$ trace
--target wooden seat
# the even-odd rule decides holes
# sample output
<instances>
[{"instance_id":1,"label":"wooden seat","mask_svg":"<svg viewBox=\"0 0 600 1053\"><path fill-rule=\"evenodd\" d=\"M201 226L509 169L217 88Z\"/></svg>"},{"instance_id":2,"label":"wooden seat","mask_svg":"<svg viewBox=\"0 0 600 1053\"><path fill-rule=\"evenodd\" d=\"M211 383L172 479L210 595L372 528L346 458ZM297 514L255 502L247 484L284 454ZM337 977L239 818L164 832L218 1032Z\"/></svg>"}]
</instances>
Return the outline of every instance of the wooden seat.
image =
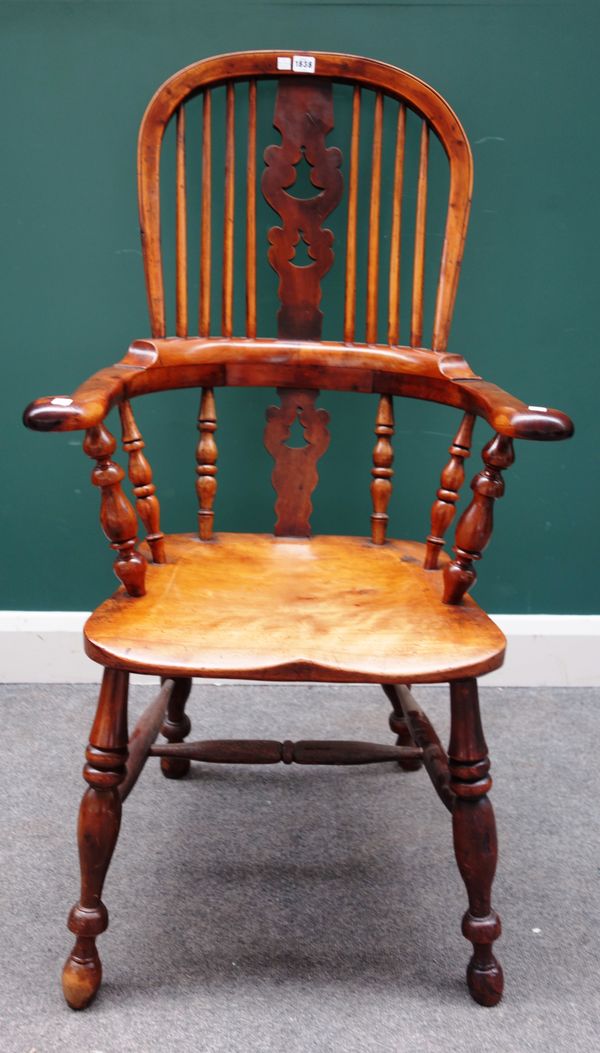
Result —
<instances>
[{"instance_id":1,"label":"wooden seat","mask_svg":"<svg viewBox=\"0 0 600 1053\"><path fill-rule=\"evenodd\" d=\"M133 342L122 360L86 380L72 395L37 398L25 411L25 425L39 431L84 431L83 451L94 461L92 481L99 491L101 524L113 550L120 590L94 612L85 626L85 651L104 668L98 706L88 743L78 829L82 892L67 921L76 941L63 970L63 990L70 1007L85 1008L99 989L102 971L95 940L109 924L101 893L119 831L121 807L149 758L158 758L165 777L185 777L192 760L207 763L355 764L389 762L407 772L424 768L452 820L454 849L469 901L461 930L474 947L466 978L473 999L490 1007L501 999L504 977L492 950L501 924L490 902L497 852L487 749L480 719L476 677L502 664L505 642L501 632L468 595L476 580L475 567L491 537L495 502L504 494L503 472L514 462L513 440L555 440L570 437L572 421L558 410L527 404L484 380L448 342L472 193L472 156L464 131L449 104L428 84L389 64L343 55L264 51L207 58L173 75L154 95L142 120L138 146L138 195L151 334ZM393 708L388 722L396 742L191 740L187 703L194 677L381 683ZM275 388L264 431L276 498L273 536L218 532L218 389L229 386ZM335 426L326 409L328 391L360 393L372 399L375 440L372 454L370 537L311 536L312 493ZM157 491L132 404L146 394L182 388L199 388L196 476L198 534L163 535ZM395 401L406 397L456 408L460 412L441 471L423 543L392 540ZM447 752L409 685L449 682L451 731ZM476 420L490 427L449 558L443 548L460 498ZM130 673L159 674L162 688L129 735L127 718ZM116 442L105 420L118 407L133 505L124 490L125 472L115 461ZM325 288L334 303L323 340ZM174 246L174 274L162 262L167 242ZM270 227L262 218L267 205L278 220ZM351 480L353 461L346 459L344 479ZM445 224L438 211L441 200L447 201ZM273 276L256 264L267 257ZM138 519L146 540L138 546Z\"/></svg>"},{"instance_id":2,"label":"wooden seat","mask_svg":"<svg viewBox=\"0 0 600 1053\"><path fill-rule=\"evenodd\" d=\"M167 563L148 567L146 596L132 604L123 588L96 610L85 625L86 653L103 664L142 673L205 677L380 683L437 682L479 675L501 665L506 644L502 633L469 596L462 607L442 605L442 570L431 573L423 569L425 545L394 541L376 548L368 539L320 536L309 539L286 539L263 535L217 534L208 546L192 535L170 535L166 547Z\"/></svg>"}]
</instances>

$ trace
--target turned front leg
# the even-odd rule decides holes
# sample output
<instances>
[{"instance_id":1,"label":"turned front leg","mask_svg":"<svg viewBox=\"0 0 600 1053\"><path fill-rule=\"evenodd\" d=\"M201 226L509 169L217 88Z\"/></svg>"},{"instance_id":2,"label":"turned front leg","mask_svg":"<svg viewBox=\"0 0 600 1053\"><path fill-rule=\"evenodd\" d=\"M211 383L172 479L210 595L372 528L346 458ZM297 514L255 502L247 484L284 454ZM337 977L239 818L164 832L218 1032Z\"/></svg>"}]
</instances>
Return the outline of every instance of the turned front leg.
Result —
<instances>
[{"instance_id":1,"label":"turned front leg","mask_svg":"<svg viewBox=\"0 0 600 1053\"><path fill-rule=\"evenodd\" d=\"M191 722L185 711L185 707L190 694L192 683L191 678L180 678L175 681L169 700L166 716L161 729L162 735L166 737L169 743L181 743L191 730ZM161 757L161 770L165 777L175 779L183 777L188 773L190 766L190 759L178 757Z\"/></svg>"},{"instance_id":2,"label":"turned front leg","mask_svg":"<svg viewBox=\"0 0 600 1053\"><path fill-rule=\"evenodd\" d=\"M493 1006L501 1000L503 989L503 972L493 953L493 943L501 934L500 918L491 907L491 892L497 858L497 841L493 809L487 795L492 783L489 773L490 763L481 724L476 680L467 680L451 683L451 732L449 750L450 787L456 797L453 809L453 835L456 860L468 894L469 908L463 917L462 930L464 937L472 942L474 952L467 969L467 982L473 998L482 1005Z\"/></svg>"},{"instance_id":3,"label":"turned front leg","mask_svg":"<svg viewBox=\"0 0 600 1053\"><path fill-rule=\"evenodd\" d=\"M108 926L108 913L101 899L104 882L118 836L121 818L121 799L118 788L125 776L127 755L127 708L128 674L121 671L105 669L96 716L91 732L83 774L88 786L81 803L77 830L81 875L81 893L68 918L68 927L77 938L63 970L63 991L69 1006L74 1009L83 1009L92 1001L100 985L102 969L96 946L96 939Z\"/></svg>"}]
</instances>

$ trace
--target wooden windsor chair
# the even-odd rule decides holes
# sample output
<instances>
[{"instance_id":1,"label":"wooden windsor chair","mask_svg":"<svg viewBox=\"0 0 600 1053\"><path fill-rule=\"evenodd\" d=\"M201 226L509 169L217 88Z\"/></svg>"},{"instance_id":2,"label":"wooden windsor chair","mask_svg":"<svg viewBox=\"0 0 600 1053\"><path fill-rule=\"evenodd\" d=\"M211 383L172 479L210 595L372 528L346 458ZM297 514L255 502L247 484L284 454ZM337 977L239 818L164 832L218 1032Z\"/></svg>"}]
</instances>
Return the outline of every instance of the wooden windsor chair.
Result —
<instances>
[{"instance_id":1,"label":"wooden windsor chair","mask_svg":"<svg viewBox=\"0 0 600 1053\"><path fill-rule=\"evenodd\" d=\"M461 356L446 351L471 198L472 158L464 131L445 99L415 76L380 62L334 54L299 55L266 51L208 58L175 74L157 91L144 116L139 137L139 206L152 338L134 341L121 362L92 376L70 397L39 398L25 410L25 424L40 431L85 430L84 451L96 462L91 481L100 488L102 528L116 553L114 568L122 586L92 614L85 628L85 652L105 669L88 748L78 834L82 883L67 924L77 939L63 971L64 996L73 1008L87 1007L102 981L96 939L108 926L101 891L119 831L121 807L149 756L159 757L165 777L183 777L193 760L215 763L355 764L390 761L409 771L424 767L452 819L456 859L469 896L462 931L474 947L466 977L473 998L484 1005L495 1005L502 995L503 974L491 950L501 925L489 902L497 852L487 752L479 712L476 677L502 665L505 637L467 593L475 581L475 565L491 536L494 501L503 495L502 471L513 462L513 439L557 440L572 435L572 422L559 411L526 405L476 375ZM382 684L393 708L390 720L396 746L358 742L184 741L191 728L185 709L193 677ZM213 533L217 464L215 389L227 385L277 388L280 403L268 410L264 443L272 457L277 519L273 536ZM329 446L328 414L315 406L320 389L377 394L370 538L310 536L311 495L317 482L317 462ZM463 414L432 507L430 532L425 544L386 539L393 462L394 395L437 402L458 408ZM198 535L162 536L159 503L130 400L143 394L185 387L201 387L197 457ZM279 279L277 338L259 338L256 254L267 238L257 239L257 98L266 86L276 96L273 123L282 141L265 149L261 193L282 222L268 230L268 258ZM189 335L186 106L198 94L202 95L201 238L197 335ZM448 160L448 199L430 346L424 345L428 165L431 136L439 139ZM176 336L167 337L161 231L160 157L165 129L172 119L175 123ZM343 339L322 341L321 281L333 265L332 232L322 225L343 199L343 178L347 184L344 284ZM407 209L402 203L408 121L419 123L408 344L400 343L400 263ZM245 334L234 335L234 259L239 223L235 226L236 107L244 100L246 183L242 234L245 253ZM495 433L483 450L483 467L473 479L473 498L458 522L453 559L443 554L444 537L453 519L476 416L485 419ZM448 753L409 689L412 683L450 683L451 731ZM131 672L161 676L163 687L129 736L127 728L128 679ZM211 265L214 199L221 191L223 220L221 335L214 335ZM368 174L368 243L363 253L358 239L361 118L366 99L371 99ZM384 110L395 121L389 241L384 244L381 215ZM112 460L116 445L104 418L117 405L135 502L147 539L138 549L136 513L122 489L124 471ZM334 90L349 92L349 159L326 140L334 128ZM224 98L224 178L213 175L215 99L221 90ZM358 340L357 279L366 253L365 341ZM298 165L309 164L313 190L304 198L292 194ZM287 441L297 421L306 443L294 449ZM384 248L387 259L387 297L381 297ZM309 263L294 262L303 241ZM387 314L386 338L381 340L381 311Z\"/></svg>"}]
</instances>

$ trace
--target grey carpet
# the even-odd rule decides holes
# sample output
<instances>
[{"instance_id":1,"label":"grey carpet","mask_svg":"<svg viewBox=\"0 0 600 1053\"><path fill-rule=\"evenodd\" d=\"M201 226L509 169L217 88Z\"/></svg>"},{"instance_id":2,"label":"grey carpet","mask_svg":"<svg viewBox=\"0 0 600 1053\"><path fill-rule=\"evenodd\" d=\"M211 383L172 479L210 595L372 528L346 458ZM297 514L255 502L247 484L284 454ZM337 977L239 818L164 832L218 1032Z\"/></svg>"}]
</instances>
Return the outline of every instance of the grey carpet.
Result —
<instances>
[{"instance_id":1,"label":"grey carpet","mask_svg":"<svg viewBox=\"0 0 600 1053\"><path fill-rule=\"evenodd\" d=\"M121 836L104 892L112 923L99 942L106 980L94 1006L75 1014L63 1004L57 977L70 940L63 923L78 886L73 824L81 791L81 758L96 699L91 686L17 686L1 688L2 752L0 775L3 833L1 1025L1 1053L146 1053L150 1051L285 1051L459 1051L510 1053L598 1050L600 1044L598 800L600 785L597 751L600 693L578 689L482 689L482 711L495 774L494 794L501 853L494 900L505 926L498 950L506 975L505 1001L489 1011L471 1002L463 979L470 948L459 932L466 899L452 854L449 818L424 773L403 774L386 765L346 769L195 767L192 777L179 783L164 780L151 760L125 807ZM195 687L190 709L196 737L358 737L389 742L387 702L379 688L307 687ZM445 739L447 731L446 691L433 688L416 691ZM132 690L133 717L151 697L151 688Z\"/></svg>"}]
</instances>

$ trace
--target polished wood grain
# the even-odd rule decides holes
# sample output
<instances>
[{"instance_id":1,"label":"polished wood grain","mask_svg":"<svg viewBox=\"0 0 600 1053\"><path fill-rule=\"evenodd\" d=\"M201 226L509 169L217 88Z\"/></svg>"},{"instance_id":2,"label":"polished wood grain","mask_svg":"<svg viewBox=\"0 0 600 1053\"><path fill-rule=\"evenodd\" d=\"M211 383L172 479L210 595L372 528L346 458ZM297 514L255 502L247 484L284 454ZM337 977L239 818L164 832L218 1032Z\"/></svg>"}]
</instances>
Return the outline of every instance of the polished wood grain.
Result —
<instances>
[{"instance_id":1,"label":"polished wood grain","mask_svg":"<svg viewBox=\"0 0 600 1053\"><path fill-rule=\"evenodd\" d=\"M408 772L423 767L452 818L455 854L469 900L462 931L474 948L466 977L473 999L494 1006L502 995L502 972L491 950L501 928L490 901L497 853L487 751L480 718L475 677L502 665L505 641L500 631L467 593L492 532L494 503L504 492L502 473L513 461L513 439L560 440L573 434L572 421L558 410L529 405L476 375L462 355L447 348L470 207L473 162L465 133L451 108L434 89L412 75L387 64L353 56L316 53L316 76L295 73L292 52L256 51L205 59L180 71L159 88L144 114L138 142L138 198L151 337L133 341L122 360L87 379L71 396L37 398L24 412L25 425L37 431L85 431L84 450L96 463L92 478L101 491L101 524L116 554L115 570L123 586L94 612L85 626L85 653L106 667L83 773L88 784L78 822L82 893L68 920L76 941L63 973L64 994L73 1009L88 1006L102 979L95 938L108 926L102 888L119 830L121 807L150 757L159 757L163 774L172 780L186 775L192 759L207 763L361 764L391 762ZM342 741L185 740L191 727L186 708L194 676L281 681L380 683L392 704L390 723L397 745ZM229 386L276 388L280 402L266 413L265 445L272 456L277 519L273 536L213 532L217 463L215 389ZM371 538L308 537L318 462L329 444L328 413L315 405L321 390L379 395L373 456ZM396 396L449 405L464 413L435 497L426 546L387 538ZM199 533L162 536L153 478L130 400L149 393L201 387L196 457ZM258 91L263 80L277 81L273 123L281 143L267 145L261 192L281 221L267 233L280 303L277 340L258 334L256 269L267 234L257 230ZM439 239L427 226L430 139L437 137L448 159L449 193L431 335L424 330L425 263ZM400 345L400 287L412 261L403 259L404 176L408 109L421 127L410 298L409 347ZM484 466L472 482L473 498L457 524L453 561L441 551L455 512L476 417L491 425L495 436L483 449ZM175 336L168 335L161 237L161 199L175 193ZM451 732L448 754L409 685L446 682L451 686ZM322 279L336 265L345 282L342 340L322 340ZM121 488L124 473L113 459L116 444L104 421L113 407L119 409L134 498L148 537L138 553L136 513ZM127 691L130 672L160 676L162 688L127 737ZM190 335L189 268L188 220L197 208L201 193L197 332ZM353 97L348 162L336 144L333 84ZM175 122L175 185L160 187L161 152L165 129ZM185 107L195 95L202 95L202 142L197 159L186 151L186 121L191 134L194 117ZM346 237L337 262L327 219L340 204L347 209ZM370 158L361 169L361 107L374 107ZM303 199L294 190L299 166L308 164L314 193ZM224 170L213 171L213 136L225 143ZM246 184L236 196L236 171L245 142ZM225 90L224 122L212 104L212 89ZM248 88L247 133L235 104ZM386 143L388 110L396 116L395 141ZM388 281L380 280L380 269L390 236ZM357 289L357 270L364 256L367 289ZM210 310L220 282L220 324ZM368 231L359 235L359 216L367 206ZM379 319L386 319L387 343L379 342ZM364 305L365 332L356 333ZM303 433L296 448L291 428Z\"/></svg>"},{"instance_id":2,"label":"polished wood grain","mask_svg":"<svg viewBox=\"0 0 600 1053\"><path fill-rule=\"evenodd\" d=\"M233 292L234 248L234 212L235 190L235 90L233 81L228 80L226 90L226 130L225 153L225 186L224 209L223 254L221 331L223 336L231 336L233 331Z\"/></svg>"},{"instance_id":3,"label":"polished wood grain","mask_svg":"<svg viewBox=\"0 0 600 1053\"><path fill-rule=\"evenodd\" d=\"M275 461L272 476L272 483L277 496L275 507L276 517L274 532L275 536L307 537L311 534L310 519L312 511L312 494L318 482L317 462L329 446L328 413L323 409L316 409L315 404L319 392L314 390L279 389L280 406L272 406L266 411L267 423L264 434L264 445ZM295 448L288 441L295 420L301 426L305 445Z\"/></svg>"},{"instance_id":4,"label":"polished wood grain","mask_svg":"<svg viewBox=\"0 0 600 1053\"><path fill-rule=\"evenodd\" d=\"M285 338L317 340L321 337L322 315L319 306L321 298L321 280L333 263L332 232L321 225L341 200L342 180L340 172L341 154L339 149L325 146L326 135L334 127L332 85L323 80L283 79L279 82L273 122L282 135L281 145L268 146L264 155L266 167L262 179L262 190L266 200L281 218L284 226L271 228L268 233L270 247L268 259L279 278L278 294L282 305L278 313L278 335ZM288 193L287 188L293 186L296 177L294 169L304 158L311 167L311 182L320 191L310 198L299 198ZM296 247L302 239L312 262L299 267L294 261Z\"/></svg>"},{"instance_id":5,"label":"polished wood grain","mask_svg":"<svg viewBox=\"0 0 600 1053\"><path fill-rule=\"evenodd\" d=\"M206 88L203 95L202 154L202 179L200 257L199 316L199 336L206 337L210 334L211 312L211 289L212 211L212 101L211 90Z\"/></svg>"},{"instance_id":6,"label":"polished wood grain","mask_svg":"<svg viewBox=\"0 0 600 1053\"><path fill-rule=\"evenodd\" d=\"M390 237L390 254L388 300L388 344L397 345L399 341L400 268L402 217L402 206L404 171L405 136L406 128L406 105L402 102L398 108L395 155L392 207L392 223Z\"/></svg>"},{"instance_id":7,"label":"polished wood grain","mask_svg":"<svg viewBox=\"0 0 600 1053\"><path fill-rule=\"evenodd\" d=\"M441 474L440 484L431 512L431 529L427 539L425 562L425 569L437 569L440 553L443 548L445 535L454 518L456 506L465 477L464 460L470 456L472 435L475 418L473 414L466 413L463 417L453 442L449 449L451 457Z\"/></svg>"},{"instance_id":8,"label":"polished wood grain","mask_svg":"<svg viewBox=\"0 0 600 1053\"><path fill-rule=\"evenodd\" d=\"M389 516L387 512L392 490L393 462L393 448L391 440L394 433L394 414L393 401L390 396L380 396L376 420L375 432L377 439L373 454L371 493L373 508L371 516L371 537L374 544L380 545L385 542Z\"/></svg>"},{"instance_id":9,"label":"polished wood grain","mask_svg":"<svg viewBox=\"0 0 600 1053\"><path fill-rule=\"evenodd\" d=\"M186 172L185 119L185 110L183 106L177 110L176 127L176 335L180 337L188 336L188 302L187 281L188 271L187 248L187 217Z\"/></svg>"},{"instance_id":10,"label":"polished wood grain","mask_svg":"<svg viewBox=\"0 0 600 1053\"><path fill-rule=\"evenodd\" d=\"M84 452L97 462L92 474L92 483L100 488L101 499L100 520L103 531L117 555L114 564L114 572L131 596L143 596L145 591L146 560L137 550L137 521L135 513L121 486L125 474L122 468L111 459L116 447L116 440L104 426L100 425L87 430L83 445Z\"/></svg>"},{"instance_id":11,"label":"polished wood grain","mask_svg":"<svg viewBox=\"0 0 600 1053\"><path fill-rule=\"evenodd\" d=\"M366 344L375 344L377 340L379 260L381 185L382 143L383 99L382 93L378 91L375 98L374 122L371 167L371 186L369 216L369 239L367 273L366 339Z\"/></svg>"},{"instance_id":12,"label":"polished wood grain","mask_svg":"<svg viewBox=\"0 0 600 1053\"><path fill-rule=\"evenodd\" d=\"M165 563L164 535L160 529L160 507L150 465L143 452L145 444L136 423L130 402L126 400L120 404L119 409L122 428L122 446L128 457L128 472L136 501L136 508L146 530L146 540L150 548L153 562L158 563Z\"/></svg>"},{"instance_id":13,"label":"polished wood grain","mask_svg":"<svg viewBox=\"0 0 600 1053\"><path fill-rule=\"evenodd\" d=\"M425 267L426 216L427 206L428 176L429 127L426 121L422 121L415 228L412 299L411 330L410 343L412 347L421 347L423 343L423 307Z\"/></svg>"},{"instance_id":14,"label":"polished wood grain","mask_svg":"<svg viewBox=\"0 0 600 1053\"><path fill-rule=\"evenodd\" d=\"M212 538L214 519L214 504L217 488L217 466L218 452L215 436L217 425L216 404L212 387L202 389L197 427L200 434L196 452L197 472L196 487L199 508L198 513L198 533L201 540L208 541Z\"/></svg>"},{"instance_id":15,"label":"polished wood grain","mask_svg":"<svg viewBox=\"0 0 600 1053\"><path fill-rule=\"evenodd\" d=\"M208 546L192 535L170 535L167 545L168 564L148 567L148 595L132 605L121 591L99 607L85 625L86 651L94 660L139 672L183 676L247 677L255 679L353 682L443 682L456 676L477 675L501 666L506 639L469 596L459 609L441 603L442 573L423 571L424 545L390 540L385 546L374 546L367 539L320 536L307 540L274 538L269 535L217 534Z\"/></svg>"},{"instance_id":16,"label":"polished wood grain","mask_svg":"<svg viewBox=\"0 0 600 1053\"><path fill-rule=\"evenodd\" d=\"M456 860L467 890L469 907L462 924L463 935L473 943L473 954L467 970L467 981L473 998L482 1005L491 1006L500 1002L503 990L503 972L492 951L493 943L501 934L500 918L491 907L491 889L497 862L497 845L494 813L487 795L492 783L489 775L490 763L480 717L476 680L470 679L451 683L451 731L448 751L451 789L456 798L453 810L453 835Z\"/></svg>"},{"instance_id":17,"label":"polished wood grain","mask_svg":"<svg viewBox=\"0 0 600 1053\"><path fill-rule=\"evenodd\" d=\"M472 483L473 499L459 520L456 531L455 559L444 568L444 603L458 604L476 580L476 572L472 563L480 559L492 536L494 502L504 495L504 482L501 473L514 462L514 454L512 442L508 437L496 435L482 450L484 469L476 475Z\"/></svg>"},{"instance_id":18,"label":"polished wood grain","mask_svg":"<svg viewBox=\"0 0 600 1053\"><path fill-rule=\"evenodd\" d=\"M83 1009L94 999L102 978L102 969L96 946L96 938L108 927L108 913L101 898L105 878L116 843L121 821L121 797L118 789L126 775L127 747L127 713L128 673L114 669L105 669L96 715L90 735L83 774L88 786L81 803L77 831L81 873L81 896L69 914L68 927L77 939L64 967L62 979L65 998L73 1009Z\"/></svg>"},{"instance_id":19,"label":"polished wood grain","mask_svg":"<svg viewBox=\"0 0 600 1053\"><path fill-rule=\"evenodd\" d=\"M353 92L351 139L349 165L348 209L347 228L344 315L344 342L348 344L353 343L355 336L356 304L357 225L360 126L361 91L359 87L355 86Z\"/></svg>"},{"instance_id":20,"label":"polished wood grain","mask_svg":"<svg viewBox=\"0 0 600 1053\"><path fill-rule=\"evenodd\" d=\"M256 299L257 294L256 275L256 149L257 94L256 81L253 77L249 82L248 91L248 129L247 152L246 201L246 335L251 338L255 338L257 334Z\"/></svg>"}]
</instances>

